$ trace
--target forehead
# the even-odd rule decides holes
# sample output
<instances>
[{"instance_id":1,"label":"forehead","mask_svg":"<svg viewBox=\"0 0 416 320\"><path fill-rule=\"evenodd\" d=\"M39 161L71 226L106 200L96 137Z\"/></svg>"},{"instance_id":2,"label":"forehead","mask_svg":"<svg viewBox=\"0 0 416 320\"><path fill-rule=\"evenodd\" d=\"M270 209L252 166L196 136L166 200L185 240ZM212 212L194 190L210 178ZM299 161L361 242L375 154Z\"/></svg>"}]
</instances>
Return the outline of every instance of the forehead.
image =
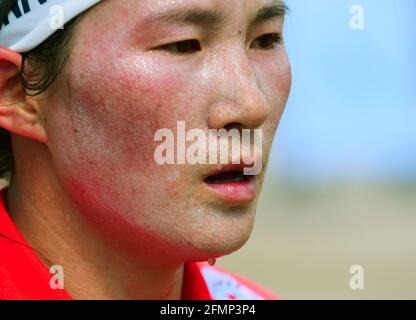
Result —
<instances>
[{"instance_id":1,"label":"forehead","mask_svg":"<svg viewBox=\"0 0 416 320\"><path fill-rule=\"evenodd\" d=\"M144 22L165 22L169 23L190 22L200 21L209 23L241 18L244 19L253 19L257 15L284 16L286 12L286 7L283 0L138 0L109 0L104 1L102 9L110 16L117 12L123 11L123 19L139 19Z\"/></svg>"}]
</instances>

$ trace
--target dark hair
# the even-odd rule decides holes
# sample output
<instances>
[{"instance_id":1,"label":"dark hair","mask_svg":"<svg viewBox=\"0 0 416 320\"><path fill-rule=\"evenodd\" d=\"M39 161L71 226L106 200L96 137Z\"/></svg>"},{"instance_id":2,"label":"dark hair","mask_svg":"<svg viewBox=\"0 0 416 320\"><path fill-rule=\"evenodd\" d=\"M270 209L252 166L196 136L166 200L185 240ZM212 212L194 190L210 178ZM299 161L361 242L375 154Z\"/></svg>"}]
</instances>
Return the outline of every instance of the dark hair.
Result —
<instances>
[{"instance_id":1,"label":"dark hair","mask_svg":"<svg viewBox=\"0 0 416 320\"><path fill-rule=\"evenodd\" d=\"M40 45L28 52L22 54L22 68L20 74L21 85L25 94L32 97L37 96L44 92L48 89L64 68L69 58L69 48L72 32L75 25L81 18L83 14L77 17L66 24L63 29L59 29L51 36ZM9 132L0 127L0 179L6 177L13 170L13 157Z\"/></svg>"}]
</instances>

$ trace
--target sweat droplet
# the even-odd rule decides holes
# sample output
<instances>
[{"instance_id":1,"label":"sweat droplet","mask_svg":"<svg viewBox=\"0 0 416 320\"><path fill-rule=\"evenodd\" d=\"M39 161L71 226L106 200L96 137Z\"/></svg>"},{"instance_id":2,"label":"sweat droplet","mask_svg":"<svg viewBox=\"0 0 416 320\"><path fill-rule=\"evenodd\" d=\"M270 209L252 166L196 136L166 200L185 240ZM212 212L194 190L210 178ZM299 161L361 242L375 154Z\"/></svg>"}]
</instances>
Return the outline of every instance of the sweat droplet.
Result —
<instances>
[{"instance_id":1,"label":"sweat droplet","mask_svg":"<svg viewBox=\"0 0 416 320\"><path fill-rule=\"evenodd\" d=\"M210 266L214 266L216 262L216 259L214 258L210 258L209 260L208 258L208 263Z\"/></svg>"}]
</instances>

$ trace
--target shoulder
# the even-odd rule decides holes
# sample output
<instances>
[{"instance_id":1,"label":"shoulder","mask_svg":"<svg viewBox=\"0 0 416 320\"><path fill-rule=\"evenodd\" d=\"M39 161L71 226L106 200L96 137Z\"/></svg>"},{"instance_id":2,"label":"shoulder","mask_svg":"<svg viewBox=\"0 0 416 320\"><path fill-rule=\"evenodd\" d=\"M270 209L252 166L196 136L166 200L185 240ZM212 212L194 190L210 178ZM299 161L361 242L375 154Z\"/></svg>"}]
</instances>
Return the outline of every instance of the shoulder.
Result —
<instances>
[{"instance_id":1,"label":"shoulder","mask_svg":"<svg viewBox=\"0 0 416 320\"><path fill-rule=\"evenodd\" d=\"M250 280L215 266L214 267L210 266L206 263L199 263L200 272L204 279L211 296L215 300L279 300L279 298L274 294L263 288L259 285Z\"/></svg>"}]
</instances>

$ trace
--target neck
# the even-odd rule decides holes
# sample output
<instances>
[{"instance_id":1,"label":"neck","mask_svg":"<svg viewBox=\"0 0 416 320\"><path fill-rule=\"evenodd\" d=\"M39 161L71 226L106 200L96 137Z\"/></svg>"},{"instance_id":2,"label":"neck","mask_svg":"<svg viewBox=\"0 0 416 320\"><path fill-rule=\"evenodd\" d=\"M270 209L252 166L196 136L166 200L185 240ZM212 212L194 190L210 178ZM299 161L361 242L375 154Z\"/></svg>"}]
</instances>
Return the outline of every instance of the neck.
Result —
<instances>
[{"instance_id":1,"label":"neck","mask_svg":"<svg viewBox=\"0 0 416 320\"><path fill-rule=\"evenodd\" d=\"M36 157L29 166L26 161L19 162L15 152L15 172L12 177L7 195L7 208L14 222L31 247L40 253L39 257L49 269L53 265L58 265L63 268L64 276L64 289L75 299L168 299L173 300L180 299L181 295L183 278L183 263L152 263L141 261L139 252L136 258L112 247L101 239L82 218L66 196L64 191L50 170L52 166L47 157Z\"/></svg>"}]
</instances>

